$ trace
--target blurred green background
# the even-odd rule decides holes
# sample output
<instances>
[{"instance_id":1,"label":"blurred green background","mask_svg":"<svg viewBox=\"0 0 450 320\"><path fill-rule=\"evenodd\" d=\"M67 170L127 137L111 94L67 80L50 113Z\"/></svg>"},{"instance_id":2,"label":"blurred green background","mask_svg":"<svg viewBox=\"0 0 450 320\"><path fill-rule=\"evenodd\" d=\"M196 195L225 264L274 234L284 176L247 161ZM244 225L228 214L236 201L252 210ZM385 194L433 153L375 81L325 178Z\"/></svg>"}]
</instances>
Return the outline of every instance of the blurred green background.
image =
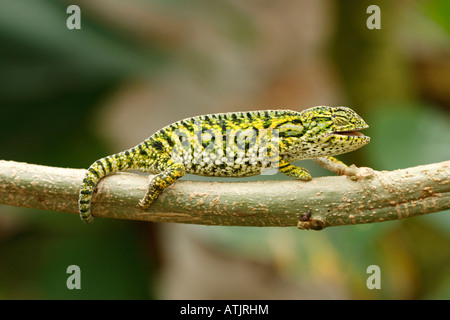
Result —
<instances>
[{"instance_id":1,"label":"blurred green background","mask_svg":"<svg viewBox=\"0 0 450 320\"><path fill-rule=\"evenodd\" d=\"M450 159L450 2L445 0L416 1L258 0L153 0L110 1L0 0L0 159L71 168L86 168L99 158L134 146L165 125L186 117L207 113L282 108L298 110L317 105L348 105L361 115L370 126L371 143L360 150L338 157L346 162L381 170L390 170ZM290 228L210 227L97 219L92 226L84 226L76 215L0 206L0 299L402 299L450 299L450 212L379 224L329 228L321 232L301 231ZM66 8L73 3L81 8L81 30L68 30ZM381 30L368 30L366 8L374 3L381 8ZM81 290L68 290L66 268L74 263L81 268ZM381 290L368 290L366 268L375 264L381 267ZM315 176L330 175L307 160L303 164ZM282 175L240 179L288 179ZM195 175L182 179L199 179Z\"/></svg>"}]
</instances>

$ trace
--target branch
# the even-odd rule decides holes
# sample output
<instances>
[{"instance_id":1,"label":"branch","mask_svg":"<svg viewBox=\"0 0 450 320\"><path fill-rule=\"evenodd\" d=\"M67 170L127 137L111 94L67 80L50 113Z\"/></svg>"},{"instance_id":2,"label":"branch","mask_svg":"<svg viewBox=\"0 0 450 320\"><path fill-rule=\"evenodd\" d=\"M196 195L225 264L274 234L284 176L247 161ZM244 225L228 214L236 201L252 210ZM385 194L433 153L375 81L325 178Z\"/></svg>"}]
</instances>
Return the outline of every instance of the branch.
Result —
<instances>
[{"instance_id":1,"label":"branch","mask_svg":"<svg viewBox=\"0 0 450 320\"><path fill-rule=\"evenodd\" d=\"M92 214L97 217L164 222L233 226L297 226L301 229L322 229L329 226L369 223L400 219L450 209L450 161L391 171L374 171L369 168L358 168L355 177L335 176L314 178L311 182L296 181L219 182L178 181L166 190L147 211L136 206L146 192L149 180L146 176L130 173L119 173L104 178L100 182L92 203ZM0 204L78 214L77 204L79 188L86 170L57 168L0 160Z\"/></svg>"}]
</instances>

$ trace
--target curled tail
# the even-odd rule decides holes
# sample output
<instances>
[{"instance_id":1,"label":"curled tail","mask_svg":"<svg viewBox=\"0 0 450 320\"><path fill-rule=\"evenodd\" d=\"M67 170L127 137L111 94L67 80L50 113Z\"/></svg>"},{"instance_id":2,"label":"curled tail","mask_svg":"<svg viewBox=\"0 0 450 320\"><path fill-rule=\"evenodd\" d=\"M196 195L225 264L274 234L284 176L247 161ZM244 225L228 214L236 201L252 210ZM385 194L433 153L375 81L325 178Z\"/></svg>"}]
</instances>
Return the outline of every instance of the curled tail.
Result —
<instances>
[{"instance_id":1,"label":"curled tail","mask_svg":"<svg viewBox=\"0 0 450 320\"><path fill-rule=\"evenodd\" d=\"M86 223L93 223L93 217L91 213L91 202L94 190L101 179L105 176L118 172L129 170L136 169L136 161L135 157L136 149L134 148L129 150L100 159L93 163L87 170L82 184L80 188L78 206L79 204L79 211L81 219Z\"/></svg>"}]
</instances>

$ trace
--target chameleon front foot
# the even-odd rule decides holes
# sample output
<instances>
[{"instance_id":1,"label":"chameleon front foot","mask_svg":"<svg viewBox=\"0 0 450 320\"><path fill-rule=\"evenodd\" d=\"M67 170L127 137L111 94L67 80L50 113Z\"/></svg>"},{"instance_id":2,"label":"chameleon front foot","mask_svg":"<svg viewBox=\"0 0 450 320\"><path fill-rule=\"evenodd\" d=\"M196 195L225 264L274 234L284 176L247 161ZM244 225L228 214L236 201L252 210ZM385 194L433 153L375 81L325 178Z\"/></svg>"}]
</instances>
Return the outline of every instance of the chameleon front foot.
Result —
<instances>
[{"instance_id":1,"label":"chameleon front foot","mask_svg":"<svg viewBox=\"0 0 450 320\"><path fill-rule=\"evenodd\" d=\"M290 177L300 180L304 181L308 181L312 180L312 176L310 174L307 169L300 167L295 166L289 163L284 163L282 162L279 167L279 171Z\"/></svg>"},{"instance_id":2,"label":"chameleon front foot","mask_svg":"<svg viewBox=\"0 0 450 320\"><path fill-rule=\"evenodd\" d=\"M349 177L353 180L358 180L361 178L367 178L373 176L373 170L366 170L370 168L360 168L352 164L352 165L348 166L339 160L330 156L325 157L321 157L313 159L314 162L319 165L326 169L331 171L339 175L344 175Z\"/></svg>"},{"instance_id":3,"label":"chameleon front foot","mask_svg":"<svg viewBox=\"0 0 450 320\"><path fill-rule=\"evenodd\" d=\"M326 156L328 157L321 157L313 159L314 162L322 167L335 173L339 175L354 175L354 173L352 170L348 170L349 168L346 164L335 158L330 156Z\"/></svg>"}]
</instances>

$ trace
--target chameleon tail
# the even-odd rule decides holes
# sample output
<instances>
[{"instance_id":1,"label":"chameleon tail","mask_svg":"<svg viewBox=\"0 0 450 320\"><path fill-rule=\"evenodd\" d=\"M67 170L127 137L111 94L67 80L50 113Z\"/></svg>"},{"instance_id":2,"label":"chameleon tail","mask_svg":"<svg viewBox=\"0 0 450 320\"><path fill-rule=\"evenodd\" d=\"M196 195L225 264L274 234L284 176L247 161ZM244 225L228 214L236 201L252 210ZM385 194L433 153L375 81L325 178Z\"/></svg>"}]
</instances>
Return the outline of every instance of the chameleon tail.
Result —
<instances>
[{"instance_id":1,"label":"chameleon tail","mask_svg":"<svg viewBox=\"0 0 450 320\"><path fill-rule=\"evenodd\" d=\"M79 211L81 219L86 223L93 223L93 217L91 213L91 202L94 190L101 179L105 176L118 172L135 169L136 165L132 154L135 149L131 149L126 151L99 159L90 166L87 170L82 184L80 188L78 205L79 203Z\"/></svg>"}]
</instances>

